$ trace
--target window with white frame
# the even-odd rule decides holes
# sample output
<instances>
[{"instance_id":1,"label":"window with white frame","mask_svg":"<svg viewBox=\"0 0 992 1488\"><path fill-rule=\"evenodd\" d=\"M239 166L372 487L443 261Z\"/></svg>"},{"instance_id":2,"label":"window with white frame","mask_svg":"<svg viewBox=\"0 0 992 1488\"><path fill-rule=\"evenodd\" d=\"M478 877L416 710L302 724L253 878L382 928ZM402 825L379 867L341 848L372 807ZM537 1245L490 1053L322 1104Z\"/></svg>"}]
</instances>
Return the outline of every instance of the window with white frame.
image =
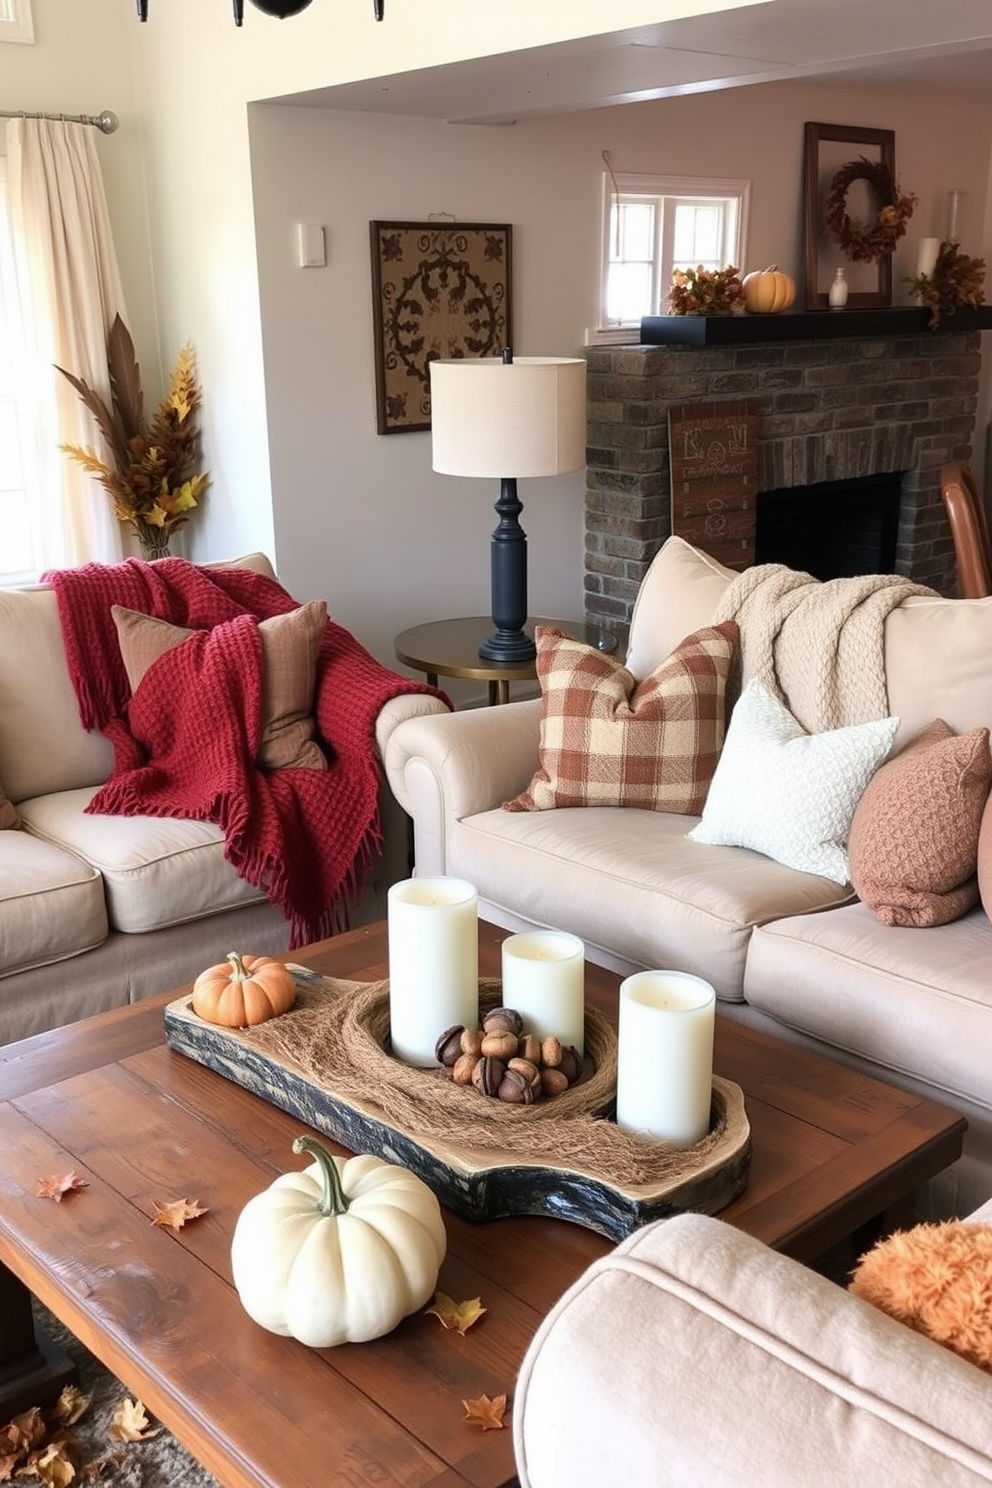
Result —
<instances>
[{"instance_id":1,"label":"window with white frame","mask_svg":"<svg viewBox=\"0 0 992 1488\"><path fill-rule=\"evenodd\" d=\"M639 176L609 172L604 174L603 263L599 339L639 324L642 316L665 313L673 268L740 266L745 240L749 182L740 180Z\"/></svg>"}]
</instances>

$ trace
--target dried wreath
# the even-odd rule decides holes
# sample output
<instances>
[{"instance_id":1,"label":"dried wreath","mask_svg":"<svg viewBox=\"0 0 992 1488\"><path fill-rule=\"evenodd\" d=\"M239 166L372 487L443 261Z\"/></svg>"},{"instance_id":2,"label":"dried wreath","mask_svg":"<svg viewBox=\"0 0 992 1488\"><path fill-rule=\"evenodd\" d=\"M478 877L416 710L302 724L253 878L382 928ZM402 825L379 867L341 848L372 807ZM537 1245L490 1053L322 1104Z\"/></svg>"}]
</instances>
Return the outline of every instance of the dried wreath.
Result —
<instances>
[{"instance_id":1,"label":"dried wreath","mask_svg":"<svg viewBox=\"0 0 992 1488\"><path fill-rule=\"evenodd\" d=\"M839 244L848 258L857 262L872 262L892 254L896 243L905 233L906 225L917 204L917 197L911 193L900 193L890 168L884 163L860 157L835 172L826 200L826 228L828 235ZM846 197L852 182L863 179L870 187L878 209L874 225L868 225L852 219L847 212Z\"/></svg>"}]
</instances>

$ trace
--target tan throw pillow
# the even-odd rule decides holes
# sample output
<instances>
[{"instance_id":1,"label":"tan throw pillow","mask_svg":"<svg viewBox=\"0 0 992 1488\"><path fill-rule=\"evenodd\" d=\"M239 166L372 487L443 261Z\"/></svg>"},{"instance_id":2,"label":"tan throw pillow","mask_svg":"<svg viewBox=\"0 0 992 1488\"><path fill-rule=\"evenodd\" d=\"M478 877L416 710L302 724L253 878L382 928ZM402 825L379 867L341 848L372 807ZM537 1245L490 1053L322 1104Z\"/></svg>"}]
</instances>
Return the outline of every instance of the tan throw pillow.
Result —
<instances>
[{"instance_id":1,"label":"tan throw pillow","mask_svg":"<svg viewBox=\"0 0 992 1488\"><path fill-rule=\"evenodd\" d=\"M622 806L693 815L700 813L717 763L724 734L724 695L726 680L738 640L737 624L730 622L693 632L640 684L619 661L553 627L536 628L537 666L543 701L540 742L540 767L526 790L503 806L510 812L580 806Z\"/></svg>"},{"instance_id":2,"label":"tan throw pillow","mask_svg":"<svg viewBox=\"0 0 992 1488\"><path fill-rule=\"evenodd\" d=\"M936 719L875 773L854 812L848 844L852 886L881 922L891 925L925 927L946 923L967 912L978 900L976 872L980 828L992 781L989 729L983 726L957 736L943 720Z\"/></svg>"},{"instance_id":3,"label":"tan throw pillow","mask_svg":"<svg viewBox=\"0 0 992 1488\"><path fill-rule=\"evenodd\" d=\"M325 769L328 761L314 739L315 724L312 714L316 675L316 663L328 616L324 601L312 601L292 611L259 622L263 662L263 692L262 727L258 763L266 769L297 768ZM133 693L154 661L193 634L192 630L114 605L112 609L125 668Z\"/></svg>"}]
</instances>

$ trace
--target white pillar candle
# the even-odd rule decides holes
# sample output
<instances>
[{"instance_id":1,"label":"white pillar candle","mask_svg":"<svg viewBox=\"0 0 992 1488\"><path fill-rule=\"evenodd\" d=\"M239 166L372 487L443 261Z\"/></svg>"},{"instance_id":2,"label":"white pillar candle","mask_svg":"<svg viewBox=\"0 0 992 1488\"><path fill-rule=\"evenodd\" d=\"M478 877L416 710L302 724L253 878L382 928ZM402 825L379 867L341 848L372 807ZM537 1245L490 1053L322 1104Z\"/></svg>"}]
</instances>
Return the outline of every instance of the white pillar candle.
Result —
<instances>
[{"instance_id":1,"label":"white pillar candle","mask_svg":"<svg viewBox=\"0 0 992 1488\"><path fill-rule=\"evenodd\" d=\"M574 1046L580 1054L584 1053L584 943L575 936L559 931L533 931L511 935L502 944L502 999L504 1006L514 1009L522 1016L525 1031L540 1037L556 1036L564 1046Z\"/></svg>"},{"instance_id":2,"label":"white pillar candle","mask_svg":"<svg viewBox=\"0 0 992 1488\"><path fill-rule=\"evenodd\" d=\"M680 1148L691 1147L709 1131L712 1089L715 992L710 984L695 976L677 971L651 970L629 976L620 986L617 1091L617 1125Z\"/></svg>"},{"instance_id":3,"label":"white pillar candle","mask_svg":"<svg viewBox=\"0 0 992 1488\"><path fill-rule=\"evenodd\" d=\"M935 237L926 237L921 240L918 251L917 270L918 275L932 276L938 257L940 245L940 239Z\"/></svg>"},{"instance_id":4,"label":"white pillar candle","mask_svg":"<svg viewBox=\"0 0 992 1488\"><path fill-rule=\"evenodd\" d=\"M409 879L390 886L387 901L390 1031L393 1053L403 1061L421 1067L436 1067L435 1045L441 1034L457 1023L474 1029L478 1023L478 897L475 887L462 879L441 876Z\"/></svg>"}]
</instances>

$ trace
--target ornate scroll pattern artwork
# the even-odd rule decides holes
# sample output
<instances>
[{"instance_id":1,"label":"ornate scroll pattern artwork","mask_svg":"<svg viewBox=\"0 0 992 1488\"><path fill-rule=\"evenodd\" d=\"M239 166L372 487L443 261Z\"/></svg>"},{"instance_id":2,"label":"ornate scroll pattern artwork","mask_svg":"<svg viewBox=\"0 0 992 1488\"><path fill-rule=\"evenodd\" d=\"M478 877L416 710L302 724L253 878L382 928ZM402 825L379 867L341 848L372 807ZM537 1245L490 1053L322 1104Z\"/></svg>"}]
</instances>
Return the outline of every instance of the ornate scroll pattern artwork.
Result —
<instances>
[{"instance_id":1,"label":"ornate scroll pattern artwork","mask_svg":"<svg viewBox=\"0 0 992 1488\"><path fill-rule=\"evenodd\" d=\"M495 357L512 344L511 307L511 229L508 225L462 224L447 222L408 223L375 221L370 224L375 330L377 429L380 434L429 430L430 426L429 361L440 358Z\"/></svg>"},{"instance_id":2,"label":"ornate scroll pattern artwork","mask_svg":"<svg viewBox=\"0 0 992 1488\"><path fill-rule=\"evenodd\" d=\"M758 477L757 418L743 399L673 406L669 411L669 432L672 504L672 531L726 565L741 570L753 564Z\"/></svg>"}]
</instances>

